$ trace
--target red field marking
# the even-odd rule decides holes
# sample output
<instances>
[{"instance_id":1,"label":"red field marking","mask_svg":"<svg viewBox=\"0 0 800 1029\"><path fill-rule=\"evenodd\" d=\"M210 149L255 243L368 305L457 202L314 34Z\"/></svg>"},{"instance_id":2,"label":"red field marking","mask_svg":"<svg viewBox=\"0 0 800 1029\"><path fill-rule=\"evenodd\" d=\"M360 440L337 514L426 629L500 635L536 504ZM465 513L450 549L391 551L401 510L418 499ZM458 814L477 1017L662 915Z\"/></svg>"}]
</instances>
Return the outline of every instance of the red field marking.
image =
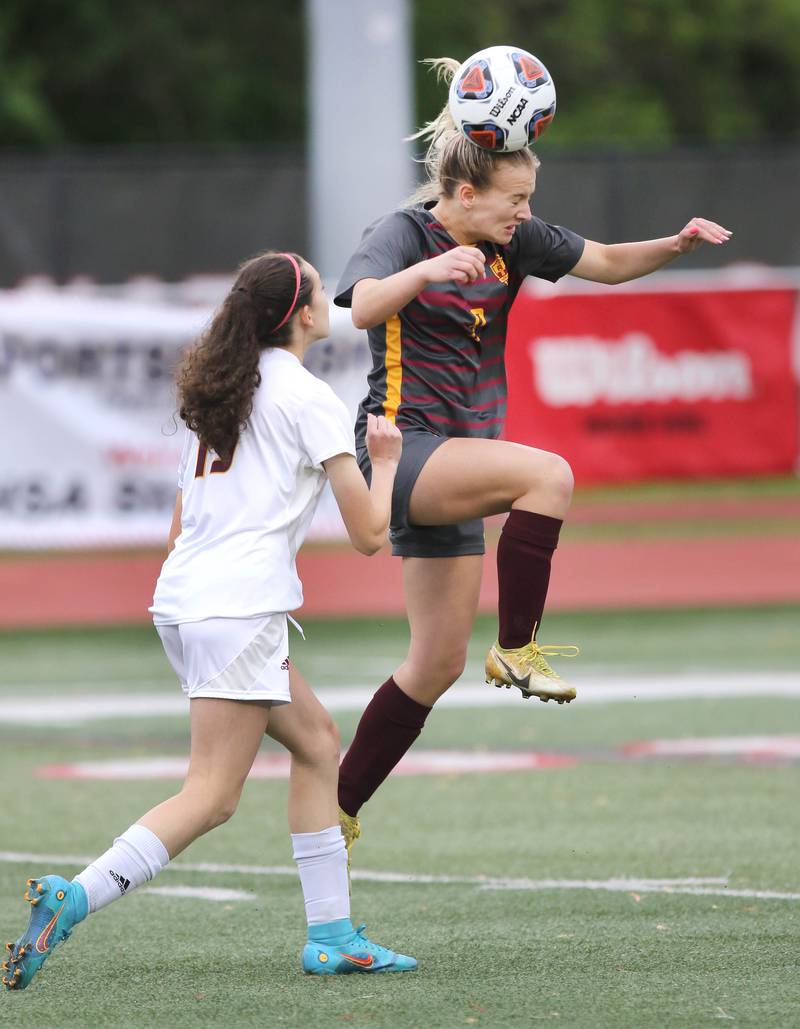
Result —
<instances>
[{"instance_id":1,"label":"red field marking","mask_svg":"<svg viewBox=\"0 0 800 1029\"><path fill-rule=\"evenodd\" d=\"M548 605L553 610L587 610L705 606L800 602L800 536L726 536L714 539L566 541L555 555ZM143 622L149 618L147 611L163 555L145 553L120 555L88 554L49 558L14 557L0 562L0 627L59 626ZM308 547L300 554L298 565L306 596L302 616L378 616L404 613L400 559L391 558L388 547L370 559L344 547ZM494 550L491 546L485 559L479 609L493 612L498 598Z\"/></svg>"},{"instance_id":2,"label":"red field marking","mask_svg":"<svg viewBox=\"0 0 800 1029\"><path fill-rule=\"evenodd\" d=\"M625 761L690 759L705 760L718 758L747 762L795 762L800 760L800 735L770 735L639 741L623 745L608 753L607 757ZM399 776L457 775L546 770L575 767L580 761L577 755L569 753L522 751L497 752L481 751L438 751L412 750L401 760L393 774ZM188 767L188 757L151 757L63 763L40 766L36 771L37 778L48 780L116 781L143 781L184 778ZM288 754L259 754L249 774L249 779L264 780L285 779L289 777L291 761Z\"/></svg>"},{"instance_id":3,"label":"red field marking","mask_svg":"<svg viewBox=\"0 0 800 1029\"><path fill-rule=\"evenodd\" d=\"M800 761L800 735L769 735L765 736L748 736L689 738L643 741L626 744L619 750L623 756L633 758L659 758L664 759L687 758L712 758L717 757L756 762Z\"/></svg>"},{"instance_id":4,"label":"red field marking","mask_svg":"<svg viewBox=\"0 0 800 1029\"><path fill-rule=\"evenodd\" d=\"M579 762L575 756L567 754L528 752L415 751L404 756L392 774L401 776L471 774L519 771L531 771L575 766ZM37 778L100 781L179 779L184 777L188 768L188 758L167 757L55 764L37 768ZM249 774L249 779L285 779L289 777L291 761L289 754L262 754L257 756Z\"/></svg>"}]
</instances>

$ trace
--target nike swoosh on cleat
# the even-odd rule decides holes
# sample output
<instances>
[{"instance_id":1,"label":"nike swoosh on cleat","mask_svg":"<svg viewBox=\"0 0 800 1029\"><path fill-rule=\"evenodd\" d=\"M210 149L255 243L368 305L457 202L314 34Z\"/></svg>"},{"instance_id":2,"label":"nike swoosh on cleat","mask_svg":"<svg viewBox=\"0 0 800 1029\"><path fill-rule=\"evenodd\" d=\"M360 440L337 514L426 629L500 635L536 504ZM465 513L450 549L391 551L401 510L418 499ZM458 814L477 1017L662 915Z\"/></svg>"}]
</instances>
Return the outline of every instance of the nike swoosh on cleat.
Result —
<instances>
[{"instance_id":1,"label":"nike swoosh on cleat","mask_svg":"<svg viewBox=\"0 0 800 1029\"><path fill-rule=\"evenodd\" d=\"M368 958L361 958L342 952L341 956L352 963L362 967L371 967L374 963L374 958L371 954Z\"/></svg>"},{"instance_id":2,"label":"nike swoosh on cleat","mask_svg":"<svg viewBox=\"0 0 800 1029\"><path fill-rule=\"evenodd\" d=\"M530 681L530 672L524 679L517 676L509 666L499 655L495 653L496 660L500 663L513 684L519 688L524 689L528 688Z\"/></svg>"},{"instance_id":3,"label":"nike swoosh on cleat","mask_svg":"<svg viewBox=\"0 0 800 1029\"><path fill-rule=\"evenodd\" d=\"M63 910L64 904L54 915L51 921L42 931L36 941L35 946L36 951L41 954L46 953L49 948L49 941L58 919Z\"/></svg>"}]
</instances>

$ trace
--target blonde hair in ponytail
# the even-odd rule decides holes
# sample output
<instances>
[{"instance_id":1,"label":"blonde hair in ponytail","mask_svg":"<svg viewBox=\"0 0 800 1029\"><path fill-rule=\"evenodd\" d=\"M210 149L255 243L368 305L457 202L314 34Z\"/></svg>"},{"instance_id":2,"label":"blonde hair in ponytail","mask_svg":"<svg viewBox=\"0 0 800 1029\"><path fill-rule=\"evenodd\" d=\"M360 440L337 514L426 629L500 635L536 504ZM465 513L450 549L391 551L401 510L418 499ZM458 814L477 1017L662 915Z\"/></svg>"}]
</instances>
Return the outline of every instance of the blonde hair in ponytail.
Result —
<instances>
[{"instance_id":1,"label":"blonde hair in ponytail","mask_svg":"<svg viewBox=\"0 0 800 1029\"><path fill-rule=\"evenodd\" d=\"M446 102L439 114L407 140L427 139L428 145L423 161L427 178L408 199L407 204L412 205L452 197L459 182L469 182L477 191L489 188L494 172L505 164L524 164L535 172L541 164L535 154L528 148L510 152L498 152L484 149L471 142L457 129ZM449 85L460 65L460 61L447 57L423 60L436 75L439 81Z\"/></svg>"}]
</instances>

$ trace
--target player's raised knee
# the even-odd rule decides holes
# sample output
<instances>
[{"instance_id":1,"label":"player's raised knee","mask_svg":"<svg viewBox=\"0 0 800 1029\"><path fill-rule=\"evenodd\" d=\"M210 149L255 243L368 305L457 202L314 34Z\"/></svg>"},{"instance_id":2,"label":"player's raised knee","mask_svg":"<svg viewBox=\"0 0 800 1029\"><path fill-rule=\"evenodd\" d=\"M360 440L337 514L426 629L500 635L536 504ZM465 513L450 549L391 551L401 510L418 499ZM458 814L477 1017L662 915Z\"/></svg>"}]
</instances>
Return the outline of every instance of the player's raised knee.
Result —
<instances>
[{"instance_id":1,"label":"player's raised knee","mask_svg":"<svg viewBox=\"0 0 800 1029\"><path fill-rule=\"evenodd\" d=\"M574 487L574 475L568 461L559 455L553 454L554 475L558 490L562 493L562 498L568 502L571 500Z\"/></svg>"},{"instance_id":2,"label":"player's raised knee","mask_svg":"<svg viewBox=\"0 0 800 1029\"><path fill-rule=\"evenodd\" d=\"M548 452L539 452L533 467L532 486L540 490L544 488L551 498L561 505L569 505L574 487L574 476L570 465L567 460L557 454Z\"/></svg>"}]
</instances>

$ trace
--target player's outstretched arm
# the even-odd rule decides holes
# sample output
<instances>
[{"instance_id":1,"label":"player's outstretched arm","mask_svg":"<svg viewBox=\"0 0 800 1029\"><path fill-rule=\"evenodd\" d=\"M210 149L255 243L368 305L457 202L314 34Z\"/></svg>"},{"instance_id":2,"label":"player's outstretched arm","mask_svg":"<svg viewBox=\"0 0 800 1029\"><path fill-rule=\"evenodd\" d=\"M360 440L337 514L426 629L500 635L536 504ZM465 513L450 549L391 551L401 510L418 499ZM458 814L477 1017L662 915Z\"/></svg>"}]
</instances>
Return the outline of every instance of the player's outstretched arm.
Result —
<instances>
[{"instance_id":1,"label":"player's outstretched arm","mask_svg":"<svg viewBox=\"0 0 800 1029\"><path fill-rule=\"evenodd\" d=\"M474 281L483 274L485 257L478 248L471 246L458 246L441 255L415 264L383 279L365 278L356 283L353 290L351 310L354 325L360 329L368 329L386 321L404 307L430 283L452 281L463 283Z\"/></svg>"},{"instance_id":2,"label":"player's outstretched arm","mask_svg":"<svg viewBox=\"0 0 800 1029\"><path fill-rule=\"evenodd\" d=\"M390 520L393 484L402 449L402 436L399 430L385 418L367 415L366 443L372 466L371 486L367 487L366 482L354 458L348 454L339 454L323 463L352 544L360 552L369 556L375 553L385 542Z\"/></svg>"},{"instance_id":3,"label":"player's outstretched arm","mask_svg":"<svg viewBox=\"0 0 800 1029\"><path fill-rule=\"evenodd\" d=\"M730 239L732 233L718 224L702 218L693 218L678 234L660 239L618 244L605 244L587 240L583 254L570 274L587 280L609 284L619 284L648 274L662 267L675 258L696 249L704 243L721 246Z\"/></svg>"}]
</instances>

